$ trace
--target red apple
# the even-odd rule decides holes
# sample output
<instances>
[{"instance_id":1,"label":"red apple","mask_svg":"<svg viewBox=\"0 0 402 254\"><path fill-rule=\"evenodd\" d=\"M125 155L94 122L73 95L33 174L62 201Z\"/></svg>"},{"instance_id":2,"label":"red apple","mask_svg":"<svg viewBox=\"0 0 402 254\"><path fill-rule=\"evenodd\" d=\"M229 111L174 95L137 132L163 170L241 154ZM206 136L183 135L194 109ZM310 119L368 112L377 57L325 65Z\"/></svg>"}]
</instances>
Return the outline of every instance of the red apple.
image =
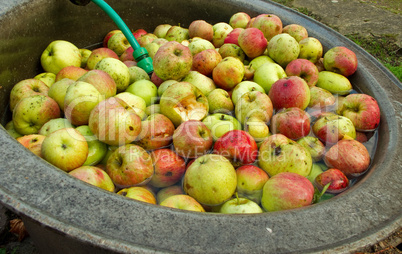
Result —
<instances>
[{"instance_id":1,"label":"red apple","mask_svg":"<svg viewBox=\"0 0 402 254\"><path fill-rule=\"evenodd\" d=\"M247 28L240 32L240 33L238 37L238 44L248 57L252 59L253 58L257 57L263 54L267 48L268 43L262 31L256 28Z\"/></svg>"},{"instance_id":2,"label":"red apple","mask_svg":"<svg viewBox=\"0 0 402 254\"><path fill-rule=\"evenodd\" d=\"M196 158L207 153L212 146L213 140L211 132L208 128L202 121L198 120L189 120L180 124L174 132L173 137L173 143L176 153L183 157L188 158Z\"/></svg>"},{"instance_id":3,"label":"red apple","mask_svg":"<svg viewBox=\"0 0 402 254\"><path fill-rule=\"evenodd\" d=\"M346 176L351 177L356 177L362 174L369 168L370 162L370 155L367 149L364 145L357 141L352 139L343 139L329 149L325 155L324 160L327 166L331 168L336 168L343 172Z\"/></svg>"},{"instance_id":4,"label":"red apple","mask_svg":"<svg viewBox=\"0 0 402 254\"><path fill-rule=\"evenodd\" d=\"M343 172L338 169L332 168L330 168L317 176L315 179L315 185L317 185L320 191L329 183L331 183L330 184L326 191L328 193L336 194L342 192L347 189L349 185L349 181L348 179Z\"/></svg>"},{"instance_id":5,"label":"red apple","mask_svg":"<svg viewBox=\"0 0 402 254\"><path fill-rule=\"evenodd\" d=\"M218 51L214 49L208 49L200 52L195 55L194 54L193 60L192 69L201 73L207 76L211 76L214 68L221 62L222 58Z\"/></svg>"},{"instance_id":6,"label":"red apple","mask_svg":"<svg viewBox=\"0 0 402 254\"><path fill-rule=\"evenodd\" d=\"M186 165L185 160L172 150L167 148L162 148L164 149L159 149L155 150L150 153L154 166L155 173L149 183L152 186L160 188L167 187L175 184L179 182L184 174L186 169Z\"/></svg>"},{"instance_id":7,"label":"red apple","mask_svg":"<svg viewBox=\"0 0 402 254\"><path fill-rule=\"evenodd\" d=\"M224 44L230 43L231 44L237 44L235 45L239 46L238 41L239 34L245 29L242 28L234 28L226 37L224 40Z\"/></svg>"},{"instance_id":8,"label":"red apple","mask_svg":"<svg viewBox=\"0 0 402 254\"><path fill-rule=\"evenodd\" d=\"M357 58L354 52L349 49L345 47L337 46L339 47L334 47L327 51L324 55L323 63L326 70L341 74L346 77L350 76L357 70L358 62Z\"/></svg>"},{"instance_id":9,"label":"red apple","mask_svg":"<svg viewBox=\"0 0 402 254\"><path fill-rule=\"evenodd\" d=\"M133 34L136 39L140 37L142 35L148 34L147 33L147 31L141 28L136 30L133 32Z\"/></svg>"},{"instance_id":10,"label":"red apple","mask_svg":"<svg viewBox=\"0 0 402 254\"><path fill-rule=\"evenodd\" d=\"M297 107L303 110L307 107L310 101L310 90L308 85L305 80L297 76L292 76L290 77L282 78L278 80L274 83L269 91L269 96L272 102L274 109L278 110L284 108Z\"/></svg>"},{"instance_id":11,"label":"red apple","mask_svg":"<svg viewBox=\"0 0 402 254\"><path fill-rule=\"evenodd\" d=\"M109 74L104 71L100 70L90 70L78 79L77 81L81 81L89 83L93 85L100 93L100 94L104 95L106 99L108 98L116 95L116 84L114 80Z\"/></svg>"},{"instance_id":12,"label":"red apple","mask_svg":"<svg viewBox=\"0 0 402 254\"><path fill-rule=\"evenodd\" d=\"M189 35L190 38L199 37L206 40L211 41L212 41L213 37L213 26L204 20L193 20L195 21L191 22L188 29Z\"/></svg>"},{"instance_id":13,"label":"red apple","mask_svg":"<svg viewBox=\"0 0 402 254\"><path fill-rule=\"evenodd\" d=\"M80 67L72 66L68 66L63 68L56 74L55 82L56 82L62 79L67 78L74 80L76 80L78 79L88 71Z\"/></svg>"},{"instance_id":14,"label":"red apple","mask_svg":"<svg viewBox=\"0 0 402 254\"><path fill-rule=\"evenodd\" d=\"M134 51L132 47L131 46L129 47L121 54L119 58L122 62L129 61L134 61L135 63L135 60L133 54Z\"/></svg>"},{"instance_id":15,"label":"red apple","mask_svg":"<svg viewBox=\"0 0 402 254\"><path fill-rule=\"evenodd\" d=\"M70 175L85 182L90 184L108 191L113 192L115 191L115 187L114 184L108 174L103 170L102 169L95 166L81 166L69 172Z\"/></svg>"},{"instance_id":16,"label":"red apple","mask_svg":"<svg viewBox=\"0 0 402 254\"><path fill-rule=\"evenodd\" d=\"M213 153L221 155L228 159L233 165L237 166L249 164L254 163L257 157L258 151L257 143L254 139L248 132L241 130L231 130L227 132L216 141L213 148Z\"/></svg>"},{"instance_id":17,"label":"red apple","mask_svg":"<svg viewBox=\"0 0 402 254\"><path fill-rule=\"evenodd\" d=\"M28 134L30 135L25 135L18 138L16 140L20 143L26 148L36 155L40 157L42 157L41 149L42 143L46 136L45 135L35 134Z\"/></svg>"},{"instance_id":18,"label":"red apple","mask_svg":"<svg viewBox=\"0 0 402 254\"><path fill-rule=\"evenodd\" d=\"M251 22L251 27L253 27L257 28L262 31L264 35L268 42L269 42L271 38L278 34L282 33L282 23L281 19L277 16L273 14L261 14L256 17L255 16L255 20Z\"/></svg>"},{"instance_id":19,"label":"red apple","mask_svg":"<svg viewBox=\"0 0 402 254\"><path fill-rule=\"evenodd\" d=\"M307 83L309 87L314 87L318 80L318 74L319 72L317 68L313 63L308 60L304 59L295 59L288 64L285 69L287 76L298 76L304 79Z\"/></svg>"},{"instance_id":20,"label":"red apple","mask_svg":"<svg viewBox=\"0 0 402 254\"><path fill-rule=\"evenodd\" d=\"M280 133L293 140L296 140L302 137L307 136L310 132L310 117L307 112L304 111L299 108L295 107L287 108L280 111L272 117L270 125L270 129L274 135Z\"/></svg>"},{"instance_id":21,"label":"red apple","mask_svg":"<svg viewBox=\"0 0 402 254\"><path fill-rule=\"evenodd\" d=\"M262 190L266 182L269 178L268 174L260 168L254 165L244 165L236 168L237 180L237 186L236 190L237 190L239 197L244 197L250 199L258 204L261 202Z\"/></svg>"},{"instance_id":22,"label":"red apple","mask_svg":"<svg viewBox=\"0 0 402 254\"><path fill-rule=\"evenodd\" d=\"M183 194L179 195L174 195L167 198L160 203L161 206L169 207L172 208L185 210L199 212L205 212L205 210L201 204L195 199L188 195Z\"/></svg>"},{"instance_id":23,"label":"red apple","mask_svg":"<svg viewBox=\"0 0 402 254\"><path fill-rule=\"evenodd\" d=\"M314 135L320 139L320 140L326 144L332 145L336 143L343 138L348 137L354 139L356 136L356 131L354 126L352 122L348 118L331 113L322 113L317 119L313 125L312 128Z\"/></svg>"}]
</instances>

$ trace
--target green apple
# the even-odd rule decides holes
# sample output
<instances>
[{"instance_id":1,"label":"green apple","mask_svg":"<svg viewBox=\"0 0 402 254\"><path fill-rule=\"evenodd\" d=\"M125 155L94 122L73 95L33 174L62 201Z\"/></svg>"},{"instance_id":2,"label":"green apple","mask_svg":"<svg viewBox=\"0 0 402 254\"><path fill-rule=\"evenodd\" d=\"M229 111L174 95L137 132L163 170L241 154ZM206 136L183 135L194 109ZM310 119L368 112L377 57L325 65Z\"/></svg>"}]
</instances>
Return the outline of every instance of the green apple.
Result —
<instances>
[{"instance_id":1,"label":"green apple","mask_svg":"<svg viewBox=\"0 0 402 254\"><path fill-rule=\"evenodd\" d=\"M249 118L248 118L244 125L243 129L251 135L257 143L258 144L259 144L269 136L270 132L269 133L269 128L266 122L265 122L257 116L253 116Z\"/></svg>"},{"instance_id":2,"label":"green apple","mask_svg":"<svg viewBox=\"0 0 402 254\"><path fill-rule=\"evenodd\" d=\"M187 169L184 176L183 183L184 191L198 201L199 203L212 206L219 205L231 198L235 192L237 183L237 179L235 170L231 162L222 155L212 154L206 154L196 159Z\"/></svg>"},{"instance_id":3,"label":"green apple","mask_svg":"<svg viewBox=\"0 0 402 254\"><path fill-rule=\"evenodd\" d=\"M8 133L8 134L14 138L17 138L22 136L24 135L22 135L15 130L13 121L12 120L8 122L4 127Z\"/></svg>"},{"instance_id":4,"label":"green apple","mask_svg":"<svg viewBox=\"0 0 402 254\"><path fill-rule=\"evenodd\" d=\"M162 82L158 88L158 96L161 97L165 90L171 85L178 82L177 80L167 80L163 82Z\"/></svg>"},{"instance_id":5,"label":"green apple","mask_svg":"<svg viewBox=\"0 0 402 254\"><path fill-rule=\"evenodd\" d=\"M189 120L201 120L207 116L209 109L208 101L205 95L195 86L188 82L178 82L170 86L169 86L163 94L160 100L160 105L161 113L168 117L173 123L177 127L183 122Z\"/></svg>"},{"instance_id":6,"label":"green apple","mask_svg":"<svg viewBox=\"0 0 402 254\"><path fill-rule=\"evenodd\" d=\"M275 61L270 58L270 57L266 55L262 55L255 58L250 61L249 65L252 69L257 70L259 67L268 62L269 63L275 63Z\"/></svg>"},{"instance_id":7,"label":"green apple","mask_svg":"<svg viewBox=\"0 0 402 254\"><path fill-rule=\"evenodd\" d=\"M116 33L109 38L107 47L112 50L119 56L121 56L126 50L128 48L131 46L124 34L121 32L117 32L119 33Z\"/></svg>"},{"instance_id":8,"label":"green apple","mask_svg":"<svg viewBox=\"0 0 402 254\"><path fill-rule=\"evenodd\" d=\"M218 48L224 44L224 41L226 37L233 29L228 23L222 22L220 22L213 25L213 37L212 42L216 49L217 48Z\"/></svg>"},{"instance_id":9,"label":"green apple","mask_svg":"<svg viewBox=\"0 0 402 254\"><path fill-rule=\"evenodd\" d=\"M202 93L207 97L209 93L216 88L214 81L209 77L206 76L202 74L197 71L191 71L180 81L188 82L192 84L202 91Z\"/></svg>"},{"instance_id":10,"label":"green apple","mask_svg":"<svg viewBox=\"0 0 402 254\"><path fill-rule=\"evenodd\" d=\"M75 81L71 79L66 78L56 82L50 87L48 92L48 96L55 100L59 106L61 110L64 110L64 102L65 96L67 92L68 87L74 83L75 83Z\"/></svg>"},{"instance_id":11,"label":"green apple","mask_svg":"<svg viewBox=\"0 0 402 254\"><path fill-rule=\"evenodd\" d=\"M17 103L22 99L29 96L41 94L42 95L48 95L48 93L49 87L43 82L37 79L26 79L21 81L14 85L10 93L10 103L9 101L10 110L13 111Z\"/></svg>"},{"instance_id":12,"label":"green apple","mask_svg":"<svg viewBox=\"0 0 402 254\"><path fill-rule=\"evenodd\" d=\"M128 92L140 97L146 102L146 106L153 104L157 101L158 97L158 89L154 83L148 80L139 80L128 86L125 92Z\"/></svg>"},{"instance_id":13,"label":"green apple","mask_svg":"<svg viewBox=\"0 0 402 254\"><path fill-rule=\"evenodd\" d=\"M130 81L129 83L131 84L139 80L150 80L150 78L148 74L141 68L137 66L132 66L128 68L129 70L130 77Z\"/></svg>"},{"instance_id":14,"label":"green apple","mask_svg":"<svg viewBox=\"0 0 402 254\"><path fill-rule=\"evenodd\" d=\"M314 162L320 161L323 157L326 151L325 145L317 138L312 136L306 136L297 140L297 143L301 144L303 146L309 151Z\"/></svg>"},{"instance_id":15,"label":"green apple","mask_svg":"<svg viewBox=\"0 0 402 254\"><path fill-rule=\"evenodd\" d=\"M194 38L190 39L190 42L188 46L193 56L200 52L204 50L211 49L215 49L214 45L209 41L205 39L198 37L193 37Z\"/></svg>"},{"instance_id":16,"label":"green apple","mask_svg":"<svg viewBox=\"0 0 402 254\"><path fill-rule=\"evenodd\" d=\"M87 66L87 62L89 57L92 53L92 51L88 49L84 48L80 48L82 49L79 49L81 56L81 65L80 67L85 69Z\"/></svg>"},{"instance_id":17,"label":"green apple","mask_svg":"<svg viewBox=\"0 0 402 254\"><path fill-rule=\"evenodd\" d=\"M286 33L282 33L274 36L269 41L267 48L268 54L273 60L284 68L285 68L288 63L298 58L300 51L300 47L298 42L295 38L290 35Z\"/></svg>"},{"instance_id":18,"label":"green apple","mask_svg":"<svg viewBox=\"0 0 402 254\"><path fill-rule=\"evenodd\" d=\"M103 158L106 154L108 149L106 144L98 140L94 134L91 131L88 125L82 125L76 128L85 138L88 144L88 155L86 160L84 164L82 165L87 166L97 165Z\"/></svg>"},{"instance_id":19,"label":"green apple","mask_svg":"<svg viewBox=\"0 0 402 254\"><path fill-rule=\"evenodd\" d=\"M279 64L273 63L268 62L264 64L263 64L255 70L253 81L260 85L260 86L264 88L265 92L268 94L269 91L273 83L282 78L288 77L287 76L285 71Z\"/></svg>"},{"instance_id":20,"label":"green apple","mask_svg":"<svg viewBox=\"0 0 402 254\"><path fill-rule=\"evenodd\" d=\"M166 187L162 188L157 192L156 197L158 203L159 205L162 201L171 196L176 195L185 194L181 185L175 184L177 185L173 185Z\"/></svg>"},{"instance_id":21,"label":"green apple","mask_svg":"<svg viewBox=\"0 0 402 254\"><path fill-rule=\"evenodd\" d=\"M237 214L256 213L263 213L263 211L261 207L255 202L246 198L235 198L225 202L221 207L220 209L220 213L227 214Z\"/></svg>"},{"instance_id":22,"label":"green apple","mask_svg":"<svg viewBox=\"0 0 402 254\"><path fill-rule=\"evenodd\" d=\"M321 166L317 163L313 163L312 166L312 168L310 173L307 177L308 181L309 180L313 185L317 176L324 172L324 171Z\"/></svg>"},{"instance_id":23,"label":"green apple","mask_svg":"<svg viewBox=\"0 0 402 254\"><path fill-rule=\"evenodd\" d=\"M260 168L254 165L244 165L236 168L237 180L237 192L239 197L243 197L251 200L258 204L261 202L262 192L263 187L269 178L268 174Z\"/></svg>"},{"instance_id":24,"label":"green apple","mask_svg":"<svg viewBox=\"0 0 402 254\"><path fill-rule=\"evenodd\" d=\"M164 43L168 42L169 41L163 38L157 38L152 41L152 42L147 44L145 47L145 48L147 51L149 56L153 59L155 54Z\"/></svg>"},{"instance_id":25,"label":"green apple","mask_svg":"<svg viewBox=\"0 0 402 254\"><path fill-rule=\"evenodd\" d=\"M340 74L329 71L320 71L319 74L318 80L316 86L324 89L332 93L332 94L345 95L349 94L350 92L353 88L349 79L344 76Z\"/></svg>"},{"instance_id":26,"label":"green apple","mask_svg":"<svg viewBox=\"0 0 402 254\"><path fill-rule=\"evenodd\" d=\"M67 128L74 128L74 126L65 118L54 118L56 119L52 119L47 122L40 128L39 133L40 134L46 136L55 131L60 129Z\"/></svg>"},{"instance_id":27,"label":"green apple","mask_svg":"<svg viewBox=\"0 0 402 254\"><path fill-rule=\"evenodd\" d=\"M117 192L117 194L136 200L152 204L156 204L156 199L154 194L149 190L145 187L141 186L137 186L133 187L125 188Z\"/></svg>"},{"instance_id":28,"label":"green apple","mask_svg":"<svg viewBox=\"0 0 402 254\"><path fill-rule=\"evenodd\" d=\"M232 91L232 96L231 96L234 106L235 104L236 106L237 102L244 93L252 91L259 91L263 93L265 93L265 92L264 88L259 85L258 83L251 81L243 81L236 85Z\"/></svg>"},{"instance_id":29,"label":"green apple","mask_svg":"<svg viewBox=\"0 0 402 254\"><path fill-rule=\"evenodd\" d=\"M170 28L172 26L169 24L161 24L156 26L153 33L159 38L165 38L167 32Z\"/></svg>"},{"instance_id":30,"label":"green apple","mask_svg":"<svg viewBox=\"0 0 402 254\"><path fill-rule=\"evenodd\" d=\"M147 116L147 114L145 112L147 106L145 100L139 96L133 94L129 92L120 92L122 93L118 93L115 97L119 98L126 102L135 112L141 119L142 120L146 118Z\"/></svg>"},{"instance_id":31,"label":"green apple","mask_svg":"<svg viewBox=\"0 0 402 254\"><path fill-rule=\"evenodd\" d=\"M311 37L309 37L299 41L300 49L299 57L298 58L306 59L312 62L313 63L317 63L320 58L322 58L323 54L323 47L321 43L318 39Z\"/></svg>"},{"instance_id":32,"label":"green apple","mask_svg":"<svg viewBox=\"0 0 402 254\"><path fill-rule=\"evenodd\" d=\"M214 113L224 113L229 114L234 110L234 106L229 94L227 91L219 88L216 88L209 93L207 97L208 102L209 106L209 113L213 114Z\"/></svg>"},{"instance_id":33,"label":"green apple","mask_svg":"<svg viewBox=\"0 0 402 254\"><path fill-rule=\"evenodd\" d=\"M188 195L183 194L179 195L174 195L167 198L162 201L159 205L167 207L185 210L199 212L205 212L205 210L201 204L195 199L192 197Z\"/></svg>"},{"instance_id":34,"label":"green apple","mask_svg":"<svg viewBox=\"0 0 402 254\"><path fill-rule=\"evenodd\" d=\"M68 172L81 166L85 163L88 153L88 146L87 142L82 134L73 128L64 128L49 134L43 141L41 150L43 158L50 163L64 171Z\"/></svg>"},{"instance_id":35,"label":"green apple","mask_svg":"<svg viewBox=\"0 0 402 254\"><path fill-rule=\"evenodd\" d=\"M281 134L274 134L265 139L261 145L259 149L258 160L258 165L271 176L277 175L282 172L293 172L305 177L309 175L311 170L312 164L312 159L310 154L306 148L292 140Z\"/></svg>"},{"instance_id":36,"label":"green apple","mask_svg":"<svg viewBox=\"0 0 402 254\"><path fill-rule=\"evenodd\" d=\"M15 130L19 133L23 135L32 134L37 134L42 126L47 122L52 119L60 117L60 110L58 104L51 98L47 96L43 95L34 95L22 99L15 107L13 113L12 118Z\"/></svg>"},{"instance_id":37,"label":"green apple","mask_svg":"<svg viewBox=\"0 0 402 254\"><path fill-rule=\"evenodd\" d=\"M63 40L55 40L50 43L43 52L41 56L41 64L43 68L46 72L50 72L56 74L63 68L67 66L72 66L81 67L81 54L79 50L73 43Z\"/></svg>"},{"instance_id":38,"label":"green apple","mask_svg":"<svg viewBox=\"0 0 402 254\"><path fill-rule=\"evenodd\" d=\"M268 123L271 118L273 114L273 106L271 101L267 94L259 91L250 91L252 92L247 92L242 95L238 101L235 107L235 114L240 123L244 124L251 118L258 119L264 123Z\"/></svg>"},{"instance_id":39,"label":"green apple","mask_svg":"<svg viewBox=\"0 0 402 254\"><path fill-rule=\"evenodd\" d=\"M45 73L41 73L35 76L34 79L36 79L40 80L45 83L48 87L51 87L54 82L55 82L56 74L49 72L43 72Z\"/></svg>"},{"instance_id":40,"label":"green apple","mask_svg":"<svg viewBox=\"0 0 402 254\"><path fill-rule=\"evenodd\" d=\"M103 189L107 191L113 192L115 191L115 187L111 179L104 170L94 166L82 166L80 167L75 169L69 172L68 174L87 183Z\"/></svg>"},{"instance_id":41,"label":"green apple","mask_svg":"<svg viewBox=\"0 0 402 254\"><path fill-rule=\"evenodd\" d=\"M211 131L214 142L215 141L222 136L227 132L231 130L242 130L241 125L239 121L234 117L230 115L221 113L215 113L209 115L205 117L202 121Z\"/></svg>"},{"instance_id":42,"label":"green apple","mask_svg":"<svg viewBox=\"0 0 402 254\"><path fill-rule=\"evenodd\" d=\"M104 71L110 75L114 80L116 84L116 86L117 92L121 92L125 90L129 85L130 79L130 75L128 67L122 62L120 60L113 58L105 58L101 60L96 64L95 69Z\"/></svg>"},{"instance_id":43,"label":"green apple","mask_svg":"<svg viewBox=\"0 0 402 254\"><path fill-rule=\"evenodd\" d=\"M164 38L169 41L175 41L179 43L180 43L185 40L187 40L190 38L188 29L180 26L172 25L166 33L165 37Z\"/></svg>"}]
</instances>

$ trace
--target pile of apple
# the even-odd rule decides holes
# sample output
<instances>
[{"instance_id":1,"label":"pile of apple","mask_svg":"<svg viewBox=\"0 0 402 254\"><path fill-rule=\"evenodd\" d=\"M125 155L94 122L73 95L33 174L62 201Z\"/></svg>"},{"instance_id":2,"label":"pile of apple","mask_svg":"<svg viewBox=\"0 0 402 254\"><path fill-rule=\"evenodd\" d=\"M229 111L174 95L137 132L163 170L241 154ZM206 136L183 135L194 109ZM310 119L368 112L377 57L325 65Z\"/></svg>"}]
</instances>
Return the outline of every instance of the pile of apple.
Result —
<instances>
[{"instance_id":1,"label":"pile of apple","mask_svg":"<svg viewBox=\"0 0 402 254\"><path fill-rule=\"evenodd\" d=\"M342 46L333 47L324 53L320 41L308 36L307 29L297 24L283 25L279 17L272 14L262 14L252 18L243 11L230 17L229 23L221 22L213 25L203 20L193 21L188 28L166 24L158 25L152 33L139 29L133 33L140 45L146 49L153 60L154 72L150 78L137 64L133 57L133 50L122 32L114 29L105 36L102 47L91 50L78 48L70 42L61 40L52 41L44 51L40 59L44 72L30 79L23 80L14 85L10 95L11 120L6 126L7 131L26 148L61 170L90 184L133 199L169 207L202 212L241 213L256 213L297 208L317 203L322 195L335 195L350 187L351 181L368 170L371 158L365 145L379 125L380 111L376 100L369 95L356 93L348 77L356 71L358 63L355 53Z\"/></svg>"}]
</instances>

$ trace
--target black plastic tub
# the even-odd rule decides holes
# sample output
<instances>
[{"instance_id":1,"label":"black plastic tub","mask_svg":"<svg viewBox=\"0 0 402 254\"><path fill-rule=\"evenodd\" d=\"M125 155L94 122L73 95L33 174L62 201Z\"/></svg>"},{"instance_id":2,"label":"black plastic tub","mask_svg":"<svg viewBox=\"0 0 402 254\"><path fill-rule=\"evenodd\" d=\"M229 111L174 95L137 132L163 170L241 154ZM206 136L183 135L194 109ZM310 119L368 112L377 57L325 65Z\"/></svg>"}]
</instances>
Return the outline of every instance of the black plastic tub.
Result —
<instances>
[{"instance_id":1,"label":"black plastic tub","mask_svg":"<svg viewBox=\"0 0 402 254\"><path fill-rule=\"evenodd\" d=\"M29 232L39 250L44 253L177 252L202 253L295 253L315 252L340 253L350 252L384 238L400 227L402 210L401 129L402 92L400 82L376 60L362 49L338 33L319 23L290 9L268 1L254 0L243 1L235 0L214 1L210 0L160 0L150 1L108 0L109 4L115 9L132 29L142 28L151 31L160 23L180 24L186 28L193 19L204 19L211 23L227 22L232 14L241 10L252 16L262 13L272 13L279 16L284 24L297 23L307 27L309 35L320 40L326 50L334 46L345 46L356 52L359 62L358 70L350 79L355 88L376 98L382 113L376 154L370 169L360 181L344 193L320 204L300 209L254 215L226 215L189 212L136 202L91 186L66 174L31 153L0 128L0 202L22 217ZM13 85L23 79L31 78L42 71L38 60L43 50L52 40L61 39L70 41L79 47L89 47L102 41L104 35L117 27L93 2L85 7L75 6L67 0L50 1L44 0L3 0L0 4L0 112L3 126L9 119L8 97Z\"/></svg>"}]
</instances>

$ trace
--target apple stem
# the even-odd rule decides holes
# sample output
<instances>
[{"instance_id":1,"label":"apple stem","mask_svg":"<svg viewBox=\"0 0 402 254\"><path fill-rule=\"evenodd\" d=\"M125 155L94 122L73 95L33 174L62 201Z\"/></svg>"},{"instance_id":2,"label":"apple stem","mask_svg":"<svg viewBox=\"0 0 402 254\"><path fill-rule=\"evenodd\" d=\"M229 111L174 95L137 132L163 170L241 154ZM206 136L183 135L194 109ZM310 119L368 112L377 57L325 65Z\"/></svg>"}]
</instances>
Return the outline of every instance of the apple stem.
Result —
<instances>
[{"instance_id":1,"label":"apple stem","mask_svg":"<svg viewBox=\"0 0 402 254\"><path fill-rule=\"evenodd\" d=\"M237 199L237 205L240 205L240 200L237 192L235 192L235 195Z\"/></svg>"}]
</instances>

